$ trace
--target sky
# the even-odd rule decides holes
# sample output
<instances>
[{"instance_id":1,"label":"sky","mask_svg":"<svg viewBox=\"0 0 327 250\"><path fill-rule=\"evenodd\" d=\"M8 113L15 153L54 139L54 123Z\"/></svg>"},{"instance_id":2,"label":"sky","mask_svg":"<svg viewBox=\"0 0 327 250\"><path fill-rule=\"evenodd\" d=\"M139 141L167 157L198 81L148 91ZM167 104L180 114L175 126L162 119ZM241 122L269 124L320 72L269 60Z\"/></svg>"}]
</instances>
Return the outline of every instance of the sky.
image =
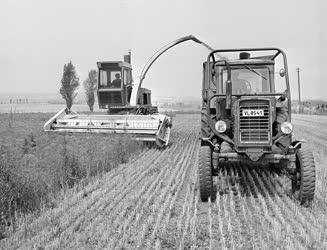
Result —
<instances>
[{"instance_id":1,"label":"sky","mask_svg":"<svg viewBox=\"0 0 327 250\"><path fill-rule=\"evenodd\" d=\"M296 68L300 67L302 99L327 99L327 30L324 26L327 22L326 12L327 4L322 0L305 1L285 0L257 0L239 1L203 0L199 1L187 0L176 1L172 0L159 1L155 0L125 0L105 1L59 0L55 1L41 0L20 1L14 0L0 0L0 88L1 94L14 93L59 93L60 83L64 64L71 60L75 66L81 83L86 77L89 70L96 69L96 62L102 60L120 60L131 48L134 78L155 51L164 45L180 37L191 34L198 36L214 48L261 47L280 47L286 52L288 57L292 96L297 99L297 87ZM208 50L192 42L187 42L172 49L161 57L151 68L144 82L143 86L151 89L154 96L186 96L201 98L202 64L206 59ZM83 94L83 89L79 88L79 94Z\"/></svg>"}]
</instances>

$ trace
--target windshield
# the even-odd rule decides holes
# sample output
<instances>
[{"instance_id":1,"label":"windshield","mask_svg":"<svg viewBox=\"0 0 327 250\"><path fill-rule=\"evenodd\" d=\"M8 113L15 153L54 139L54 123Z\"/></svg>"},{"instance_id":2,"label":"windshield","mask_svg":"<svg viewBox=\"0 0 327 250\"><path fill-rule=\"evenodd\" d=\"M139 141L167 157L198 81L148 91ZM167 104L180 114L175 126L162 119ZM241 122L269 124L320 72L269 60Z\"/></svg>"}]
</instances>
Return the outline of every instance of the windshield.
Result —
<instances>
[{"instance_id":1,"label":"windshield","mask_svg":"<svg viewBox=\"0 0 327 250\"><path fill-rule=\"evenodd\" d=\"M100 70L100 88L121 88L122 83L121 76L121 71L119 70L111 70L107 69L109 70Z\"/></svg>"},{"instance_id":2,"label":"windshield","mask_svg":"<svg viewBox=\"0 0 327 250\"><path fill-rule=\"evenodd\" d=\"M266 67L262 68L253 68L253 70L246 68L232 68L231 70L232 90L233 94L253 94L272 93L270 80L269 73L269 69ZM222 93L226 93L226 89L227 71L228 70L224 69L221 74L221 80L222 86L221 84L222 90L221 88Z\"/></svg>"}]
</instances>

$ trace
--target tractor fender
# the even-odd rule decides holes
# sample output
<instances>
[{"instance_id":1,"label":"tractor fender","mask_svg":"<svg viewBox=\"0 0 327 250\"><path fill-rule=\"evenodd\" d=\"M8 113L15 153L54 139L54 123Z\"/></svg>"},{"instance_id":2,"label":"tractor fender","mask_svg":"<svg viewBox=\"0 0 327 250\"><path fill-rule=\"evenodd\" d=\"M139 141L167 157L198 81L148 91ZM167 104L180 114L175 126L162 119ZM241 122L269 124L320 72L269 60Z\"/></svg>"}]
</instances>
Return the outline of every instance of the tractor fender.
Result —
<instances>
[{"instance_id":1,"label":"tractor fender","mask_svg":"<svg viewBox=\"0 0 327 250\"><path fill-rule=\"evenodd\" d=\"M228 135L220 134L215 128L214 122L213 121L211 117L206 113L205 115L207 116L208 121L208 125L209 127L216 136L224 141L225 141L230 144L233 145L235 145L234 141L230 138L229 137Z\"/></svg>"},{"instance_id":2,"label":"tractor fender","mask_svg":"<svg viewBox=\"0 0 327 250\"><path fill-rule=\"evenodd\" d=\"M291 146L295 149L297 149L301 148L302 143L306 143L307 141L303 139L301 140L297 140L293 141L290 145Z\"/></svg>"}]
</instances>

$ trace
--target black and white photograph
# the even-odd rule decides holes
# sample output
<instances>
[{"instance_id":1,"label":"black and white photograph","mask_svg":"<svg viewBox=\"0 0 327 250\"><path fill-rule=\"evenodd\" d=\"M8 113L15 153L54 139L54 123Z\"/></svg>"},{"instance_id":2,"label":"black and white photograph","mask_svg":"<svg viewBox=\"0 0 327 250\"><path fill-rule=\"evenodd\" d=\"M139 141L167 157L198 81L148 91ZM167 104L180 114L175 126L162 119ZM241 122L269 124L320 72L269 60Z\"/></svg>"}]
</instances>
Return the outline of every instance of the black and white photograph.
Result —
<instances>
[{"instance_id":1,"label":"black and white photograph","mask_svg":"<svg viewBox=\"0 0 327 250\"><path fill-rule=\"evenodd\" d=\"M322 0L303 1L289 0L174 0L0 0L0 249L210 249L327 249L327 2Z\"/></svg>"}]
</instances>

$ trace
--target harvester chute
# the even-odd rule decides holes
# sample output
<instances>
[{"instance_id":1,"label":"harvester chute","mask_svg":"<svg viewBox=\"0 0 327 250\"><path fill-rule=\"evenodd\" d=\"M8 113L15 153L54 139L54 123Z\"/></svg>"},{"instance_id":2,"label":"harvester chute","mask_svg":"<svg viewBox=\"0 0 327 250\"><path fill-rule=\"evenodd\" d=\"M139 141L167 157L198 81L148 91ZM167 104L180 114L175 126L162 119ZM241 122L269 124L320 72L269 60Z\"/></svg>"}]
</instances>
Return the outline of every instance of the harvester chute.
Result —
<instances>
[{"instance_id":1,"label":"harvester chute","mask_svg":"<svg viewBox=\"0 0 327 250\"><path fill-rule=\"evenodd\" d=\"M151 66L157 59L161 55L168 50L178 44L190 40L203 45L210 50L213 48L191 35L176 40L159 49L148 61L137 78L133 81L132 73L131 58L130 54L124 57L124 61L106 61L97 63L98 69L98 86L97 91L99 107L108 110L107 114L95 114L93 115L79 114L65 108L61 110L48 121L44 126L44 131L63 132L104 133L128 134L132 135L134 139L142 141L153 142L160 147L168 146L172 121L170 117L158 113L158 108L151 105L151 90L141 87L146 74Z\"/></svg>"}]
</instances>

